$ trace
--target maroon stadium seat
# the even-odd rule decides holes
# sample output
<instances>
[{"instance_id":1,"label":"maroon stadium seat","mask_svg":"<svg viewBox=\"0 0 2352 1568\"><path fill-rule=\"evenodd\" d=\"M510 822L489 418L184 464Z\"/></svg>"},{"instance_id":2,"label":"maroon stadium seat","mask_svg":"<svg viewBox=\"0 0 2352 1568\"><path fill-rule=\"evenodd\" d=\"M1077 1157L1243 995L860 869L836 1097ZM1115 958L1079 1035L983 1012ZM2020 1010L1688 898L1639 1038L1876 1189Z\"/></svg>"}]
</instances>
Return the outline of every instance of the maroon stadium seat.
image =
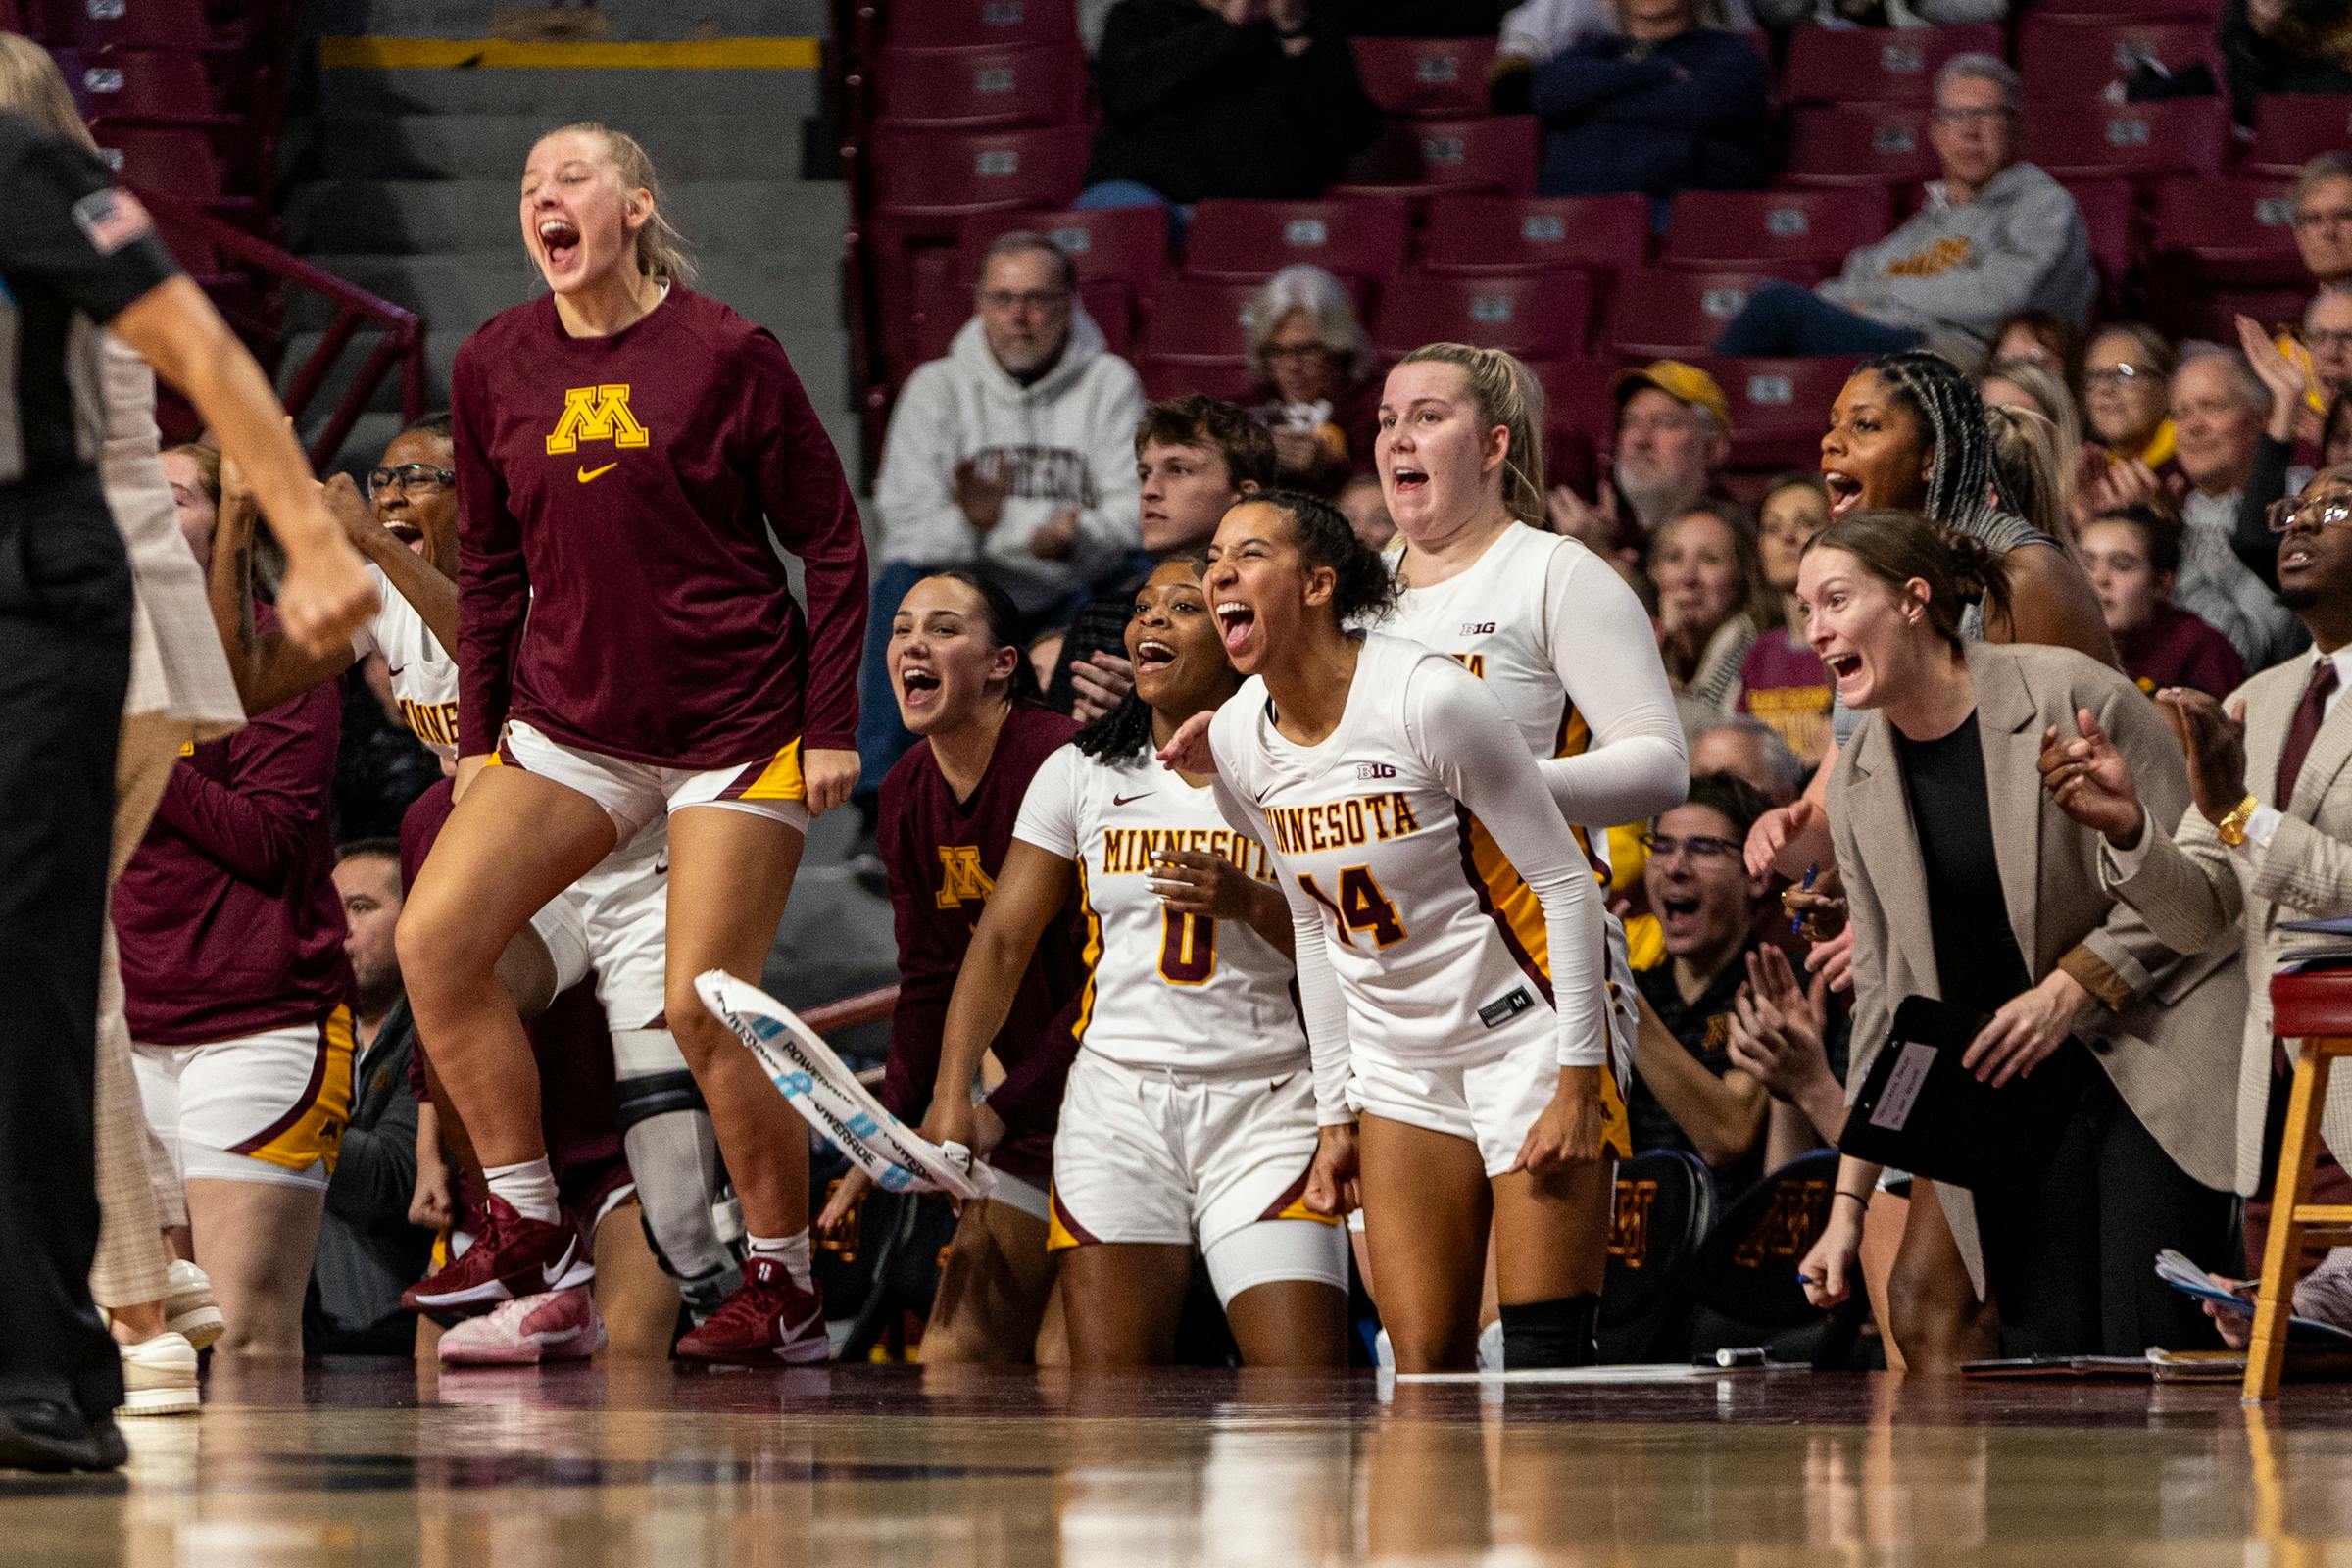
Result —
<instances>
[{"instance_id":1,"label":"maroon stadium seat","mask_svg":"<svg viewBox=\"0 0 2352 1568\"><path fill-rule=\"evenodd\" d=\"M1893 225L1891 192L1852 191L1685 192L1675 199L1672 227L1661 261L1669 267L1696 270L1774 270L1789 263L1805 263L1836 270L1850 251L1885 238Z\"/></svg>"},{"instance_id":2,"label":"maroon stadium seat","mask_svg":"<svg viewBox=\"0 0 2352 1568\"><path fill-rule=\"evenodd\" d=\"M1070 257L1081 280L1115 279L1148 300L1166 263L1167 227L1165 211L1154 207L1054 212L996 212L967 218L959 224L959 244L963 259L959 274L966 283L976 281L980 260L990 242L1006 231L1025 230L1046 234Z\"/></svg>"},{"instance_id":3,"label":"maroon stadium seat","mask_svg":"<svg viewBox=\"0 0 2352 1568\"><path fill-rule=\"evenodd\" d=\"M1733 417L1733 466L1753 470L1814 466L1834 399L1860 360L1853 358L1810 359L1717 359L1697 362L1712 374L1724 392Z\"/></svg>"},{"instance_id":4,"label":"maroon stadium seat","mask_svg":"<svg viewBox=\"0 0 2352 1568\"><path fill-rule=\"evenodd\" d=\"M1089 136L1083 125L981 132L906 132L875 139L870 157L874 209L879 214L949 216L1013 207L1059 208L1078 193L1089 155Z\"/></svg>"},{"instance_id":5,"label":"maroon stadium seat","mask_svg":"<svg viewBox=\"0 0 2352 1568\"><path fill-rule=\"evenodd\" d=\"M1592 303L1592 279L1580 273L1553 272L1530 275L1476 277L1453 274L1423 274L1394 281L1385 291L1374 326L1375 345L1385 354L1402 354L1430 342L1450 341L1505 349L1528 361L1582 355L1587 345Z\"/></svg>"},{"instance_id":6,"label":"maroon stadium seat","mask_svg":"<svg viewBox=\"0 0 2352 1568\"><path fill-rule=\"evenodd\" d=\"M1810 107L1793 110L1788 119L1785 159L1779 178L1783 185L1815 188L1916 185L1939 177L1940 164L1928 137L1928 110L1920 107L1868 105L1855 107Z\"/></svg>"},{"instance_id":7,"label":"maroon stadium seat","mask_svg":"<svg viewBox=\"0 0 2352 1568\"><path fill-rule=\"evenodd\" d=\"M1084 108L1085 59L1075 45L1023 44L960 49L893 49L884 54L874 72L877 128L969 128L1074 123Z\"/></svg>"},{"instance_id":8,"label":"maroon stadium seat","mask_svg":"<svg viewBox=\"0 0 2352 1568\"><path fill-rule=\"evenodd\" d=\"M2202 61L2212 69L2217 83L2223 78L2215 30L2210 24L2174 20L2063 21L2030 13L2020 25L2017 62L2029 102L2094 102L2107 86L2132 74L2137 62L2151 61L2173 72ZM2038 109L2032 118L2035 146L2039 145Z\"/></svg>"},{"instance_id":9,"label":"maroon stadium seat","mask_svg":"<svg viewBox=\"0 0 2352 1568\"><path fill-rule=\"evenodd\" d=\"M2276 179L2168 179L2157 189L2151 249L2155 257L2187 264L2196 275L2217 284L2304 284L2308 278L2295 244L2291 201L2286 187Z\"/></svg>"},{"instance_id":10,"label":"maroon stadium seat","mask_svg":"<svg viewBox=\"0 0 2352 1568\"><path fill-rule=\"evenodd\" d=\"M0 30L22 33L25 31L24 21L18 9L17 0L0 0Z\"/></svg>"},{"instance_id":11,"label":"maroon stadium seat","mask_svg":"<svg viewBox=\"0 0 2352 1568\"><path fill-rule=\"evenodd\" d=\"M192 203L211 203L222 197L221 171L208 137L198 129L108 125L94 130L102 153L127 184L145 187Z\"/></svg>"},{"instance_id":12,"label":"maroon stadium seat","mask_svg":"<svg viewBox=\"0 0 2352 1568\"><path fill-rule=\"evenodd\" d=\"M1996 25L1969 25L1918 28L1830 28L1806 25L1792 29L1780 83L1781 95L1792 104L1904 104L1924 106L1932 102L1935 76L1949 58L1970 52L2004 55L2003 29Z\"/></svg>"},{"instance_id":13,"label":"maroon stadium seat","mask_svg":"<svg viewBox=\"0 0 2352 1568\"><path fill-rule=\"evenodd\" d=\"M1592 495L1602 456L1613 443L1614 417L1612 383L1621 367L1615 358L1594 357L1535 362L1531 367L1545 394L1544 441L1548 467L1547 484L1566 484L1588 497Z\"/></svg>"},{"instance_id":14,"label":"maroon stadium seat","mask_svg":"<svg viewBox=\"0 0 2352 1568\"><path fill-rule=\"evenodd\" d=\"M1368 95L1385 115L1400 117L1454 117L1483 115L1487 109L1486 75L1497 49L1494 38L1409 38L1366 37L1351 40L1359 76Z\"/></svg>"},{"instance_id":15,"label":"maroon stadium seat","mask_svg":"<svg viewBox=\"0 0 2352 1568\"><path fill-rule=\"evenodd\" d=\"M1610 313L1607 343L1620 355L1644 359L1673 358L1688 360L1712 353L1714 341L1755 288L1776 278L1808 286L1819 280L1818 270L1793 269L1780 272L1646 270L1625 274L1618 279Z\"/></svg>"},{"instance_id":16,"label":"maroon stadium seat","mask_svg":"<svg viewBox=\"0 0 2352 1568\"><path fill-rule=\"evenodd\" d=\"M1496 273L1566 270L1620 270L1642 266L1647 251L1650 227L1649 201L1639 194L1576 197L1505 197L1474 194L1442 197L1432 202L1421 239L1419 266L1432 272Z\"/></svg>"},{"instance_id":17,"label":"maroon stadium seat","mask_svg":"<svg viewBox=\"0 0 2352 1568\"><path fill-rule=\"evenodd\" d=\"M1147 353L1135 362L1148 400L1160 401L1200 394L1241 403L1249 402L1257 386L1246 361L1206 361L1154 357Z\"/></svg>"},{"instance_id":18,"label":"maroon stadium seat","mask_svg":"<svg viewBox=\"0 0 2352 1568\"><path fill-rule=\"evenodd\" d=\"M2243 169L2253 174L2290 176L2311 158L2329 152L2352 153L2352 97L2329 95L2267 95L2255 99L2252 141L2244 156Z\"/></svg>"},{"instance_id":19,"label":"maroon stadium seat","mask_svg":"<svg viewBox=\"0 0 2352 1568\"><path fill-rule=\"evenodd\" d=\"M1203 279L1178 275L1165 278L1159 286L1157 303L1139 344L1143 355L1163 361L1239 362L1248 358L1249 332L1246 310L1259 283L1251 280Z\"/></svg>"},{"instance_id":20,"label":"maroon stadium seat","mask_svg":"<svg viewBox=\"0 0 2352 1568\"><path fill-rule=\"evenodd\" d=\"M2090 21L2167 19L2200 21L2211 30L2224 10L2220 0L2035 0L2033 15L2054 19Z\"/></svg>"},{"instance_id":21,"label":"maroon stadium seat","mask_svg":"<svg viewBox=\"0 0 2352 1568\"><path fill-rule=\"evenodd\" d=\"M1522 115L1423 122L1388 122L1375 143L1350 161L1340 181L1325 194L1433 196L1449 192L1486 191L1523 195L1535 193L1539 126L1535 117Z\"/></svg>"},{"instance_id":22,"label":"maroon stadium seat","mask_svg":"<svg viewBox=\"0 0 2352 1568\"><path fill-rule=\"evenodd\" d=\"M1376 280L1399 271L1405 264L1411 220L1406 203L1391 197L1340 200L1295 201L1207 200L1197 204L1186 242L1185 271L1200 277L1264 279L1287 265L1311 264L1339 275Z\"/></svg>"},{"instance_id":23,"label":"maroon stadium seat","mask_svg":"<svg viewBox=\"0 0 2352 1568\"><path fill-rule=\"evenodd\" d=\"M1044 43L1066 47L1079 41L1074 0L890 0L883 13L883 34L892 48L949 48L1024 43Z\"/></svg>"},{"instance_id":24,"label":"maroon stadium seat","mask_svg":"<svg viewBox=\"0 0 2352 1568\"><path fill-rule=\"evenodd\" d=\"M184 50L203 47L210 36L203 0L30 0L24 7L49 45L86 49L117 47Z\"/></svg>"},{"instance_id":25,"label":"maroon stadium seat","mask_svg":"<svg viewBox=\"0 0 2352 1568\"><path fill-rule=\"evenodd\" d=\"M2217 96L2121 105L2041 105L2034 112L2032 144L2034 162L2060 180L2126 178L2139 180L2178 174L2217 175L2221 172L2229 137L2226 103Z\"/></svg>"},{"instance_id":26,"label":"maroon stadium seat","mask_svg":"<svg viewBox=\"0 0 2352 1568\"><path fill-rule=\"evenodd\" d=\"M82 116L94 125L116 122L157 124L204 125L228 119L214 113L211 89L202 62L194 55L154 50L122 49L99 52L60 48L52 53Z\"/></svg>"}]
</instances>

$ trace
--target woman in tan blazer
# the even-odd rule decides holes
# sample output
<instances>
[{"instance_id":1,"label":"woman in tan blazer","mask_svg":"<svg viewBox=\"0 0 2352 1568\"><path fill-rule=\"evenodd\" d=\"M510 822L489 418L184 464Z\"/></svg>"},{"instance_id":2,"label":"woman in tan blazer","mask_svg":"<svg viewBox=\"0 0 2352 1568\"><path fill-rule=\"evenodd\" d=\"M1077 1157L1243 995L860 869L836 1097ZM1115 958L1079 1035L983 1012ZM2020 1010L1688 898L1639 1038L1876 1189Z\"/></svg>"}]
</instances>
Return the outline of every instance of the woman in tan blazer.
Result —
<instances>
[{"instance_id":1,"label":"woman in tan blazer","mask_svg":"<svg viewBox=\"0 0 2352 1568\"><path fill-rule=\"evenodd\" d=\"M2154 810L2178 812L2188 801L2183 759L2167 723L2125 676L2071 649L1962 642L1959 618L1970 602L2005 613L1999 565L1976 539L1940 532L1917 514L1872 509L1837 520L1805 548L1798 588L1811 638L1847 705L1864 715L1831 776L1827 804L1854 933L1855 1053L1847 1092L1857 1090L1905 995L1933 996L1990 1017L1962 1059L1979 1078L2062 1119L2056 1142L1997 1184L1936 1191L1973 1281L1996 1314L2004 1353L2119 1353L2212 1343L2199 1311L2153 1278L2154 1252L2172 1246L2204 1262L2228 1256L2234 1176L2233 1124L2212 1108L2233 1102L2244 988L2233 953L2178 956L2100 886L2097 834L2072 821L2040 788L2039 754L2087 708L2126 754ZM1844 1160L1829 1228L1800 1268L1817 1304L1845 1297L1877 1167ZM1937 1363L1935 1346L1914 1354L1898 1300L1888 1329L1917 1368ZM1922 1227L1924 1182L1913 1187L1912 1229Z\"/></svg>"}]
</instances>

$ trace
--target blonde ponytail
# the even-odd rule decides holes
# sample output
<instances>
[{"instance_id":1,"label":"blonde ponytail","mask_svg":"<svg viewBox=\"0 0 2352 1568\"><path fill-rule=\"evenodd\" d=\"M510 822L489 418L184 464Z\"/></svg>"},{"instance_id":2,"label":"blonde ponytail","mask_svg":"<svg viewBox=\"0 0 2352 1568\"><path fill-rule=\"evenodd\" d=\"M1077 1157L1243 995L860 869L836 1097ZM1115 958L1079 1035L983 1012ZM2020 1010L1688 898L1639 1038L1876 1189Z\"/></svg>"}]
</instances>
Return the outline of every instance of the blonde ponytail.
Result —
<instances>
[{"instance_id":1,"label":"blonde ponytail","mask_svg":"<svg viewBox=\"0 0 2352 1568\"><path fill-rule=\"evenodd\" d=\"M1407 354L1398 364L1434 363L1447 365L1460 370L1483 426L1503 425L1509 438L1501 476L1502 503L1513 519L1538 528L1547 528L1546 480L1543 437L1545 421L1545 398L1540 381L1525 364L1506 351L1447 342L1426 345Z\"/></svg>"},{"instance_id":2,"label":"blonde ponytail","mask_svg":"<svg viewBox=\"0 0 2352 1568\"><path fill-rule=\"evenodd\" d=\"M623 190L645 189L652 199L654 209L636 236L636 259L641 275L691 287L698 271L681 233L663 217L660 182L650 156L632 136L595 122L580 122L560 127L547 135L581 134L601 139Z\"/></svg>"}]
</instances>

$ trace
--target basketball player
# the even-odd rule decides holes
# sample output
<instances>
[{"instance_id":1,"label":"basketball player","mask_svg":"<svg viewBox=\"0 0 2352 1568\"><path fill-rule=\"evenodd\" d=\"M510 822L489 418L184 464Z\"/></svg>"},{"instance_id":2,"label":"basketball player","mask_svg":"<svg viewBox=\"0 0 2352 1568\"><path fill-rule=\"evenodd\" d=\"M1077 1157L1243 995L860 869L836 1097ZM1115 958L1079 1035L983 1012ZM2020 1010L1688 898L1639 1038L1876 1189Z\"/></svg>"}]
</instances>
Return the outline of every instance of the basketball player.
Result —
<instances>
[{"instance_id":1,"label":"basketball player","mask_svg":"<svg viewBox=\"0 0 2352 1568\"><path fill-rule=\"evenodd\" d=\"M543 1289L580 1243L563 1223L540 1132L536 1073L514 1007L495 980L496 959L533 913L657 819L668 819L665 1018L705 1098L749 1228L743 1286L678 1347L691 1359L760 1364L823 1360L829 1350L808 1262L806 1132L739 1041L701 1005L692 979L711 967L759 980L799 865L808 819L845 800L855 781L855 686L866 584L858 521L836 457L774 337L688 286L688 265L659 207L651 162L629 137L584 123L550 133L528 154L519 196L524 245L552 292L495 318L461 349L453 376L455 467L461 502L459 802L407 902L398 940L417 1026L481 1158L490 1190L482 1238L410 1294L423 1307L494 1301ZM795 602L770 533L804 560L810 616Z\"/></svg>"},{"instance_id":2,"label":"basketball player","mask_svg":"<svg viewBox=\"0 0 2352 1568\"><path fill-rule=\"evenodd\" d=\"M535 915L500 961L506 985L524 1016L536 1013L593 970L615 1059L620 1122L650 1237L697 1322L712 1313L741 1283L735 1258L712 1225L712 1208L722 1186L709 1115L664 1018L667 825L655 820ZM371 654L383 657L397 708L417 740L454 767L458 755L459 673L456 660L459 514L449 418L434 415L395 436L368 478L368 506L340 476L327 482L326 500L368 564L381 608L349 645L314 658L277 632L257 627L250 612L254 507L231 466L225 471L220 540L211 576L213 610L242 696L250 708L265 707L329 681ZM496 1300L456 1303L457 1308L489 1309Z\"/></svg>"},{"instance_id":3,"label":"basketball player","mask_svg":"<svg viewBox=\"0 0 2352 1568\"><path fill-rule=\"evenodd\" d=\"M1001 1029L1036 947L1076 894L1085 922L1090 971L1054 1152L1050 1249L1058 1254L1073 1366L1169 1364L1198 1243L1247 1365L1346 1365L1347 1256L1336 1213L1310 1211L1300 1200L1318 1142L1309 1053L1291 995L1291 915L1263 848L1227 827L1204 778L1185 776L1152 755L1189 718L1228 700L1240 684L1222 650L1195 554L1161 563L1138 592L1123 640L1136 685L1124 702L1048 759L1029 787L1002 871L964 963L948 1013L932 1125L946 1137L968 1142L971 1117L954 1089L970 1081L987 1041Z\"/></svg>"},{"instance_id":4,"label":"basketball player","mask_svg":"<svg viewBox=\"0 0 2352 1568\"><path fill-rule=\"evenodd\" d=\"M1071 1027L1086 974L1073 900L1053 908L994 1030L980 1036L1004 1074L977 1108L970 1103L977 1050L952 1071L943 1046L948 1009L985 909L996 899L1021 805L1039 769L1076 731L1071 720L1038 706L1038 681L1018 640L1019 614L1004 590L966 570L951 569L918 580L894 612L886 662L906 727L919 738L883 780L877 845L889 875L902 981L880 1101L934 1141L957 1141L986 1161L997 1175L992 1199L963 1205L920 1348L924 1362L1062 1360L1064 1343L1048 1253L1049 1198L1057 1113L1075 1046ZM855 1168L829 1200L821 1227L843 1224L868 1181Z\"/></svg>"},{"instance_id":5,"label":"basketball player","mask_svg":"<svg viewBox=\"0 0 2352 1568\"><path fill-rule=\"evenodd\" d=\"M1685 738L1650 623L1637 596L1608 564L1576 540L1547 531L1543 437L1543 390L1525 365L1503 351L1441 342L1408 354L1387 377L1374 452L1385 500L1403 545L1396 562L1398 606L1383 629L1451 656L1486 683L1510 716L1588 858L1607 874L1592 845L1613 824L1647 821L1683 801L1690 777ZM1605 1160L1563 1174L1579 1220L1569 1244L1578 1251L1577 1295L1598 1295L1615 1200L1613 1169ZM1622 922L1604 909L1614 1059L1631 1062L1638 1017Z\"/></svg>"},{"instance_id":6,"label":"basketball player","mask_svg":"<svg viewBox=\"0 0 2352 1568\"><path fill-rule=\"evenodd\" d=\"M1314 1060L1320 1145L1305 1199L1323 1212L1352 1207L1359 1189L1373 1238L1373 1280L1400 1371L1466 1369L1474 1363L1483 1259L1492 1221L1507 1361L1513 1369L1591 1363L1598 1296L1588 1286L1589 1188L1580 1171L1628 1149L1621 1065L1613 1070L1600 895L1588 862L1501 703L1457 662L1387 633L1349 631L1386 612L1396 584L1335 508L1309 497L1281 494L1237 505L1219 526L1206 586L1229 657L1248 680L1209 727L1219 803L1229 821L1268 847L1292 904L1298 975Z\"/></svg>"}]
</instances>

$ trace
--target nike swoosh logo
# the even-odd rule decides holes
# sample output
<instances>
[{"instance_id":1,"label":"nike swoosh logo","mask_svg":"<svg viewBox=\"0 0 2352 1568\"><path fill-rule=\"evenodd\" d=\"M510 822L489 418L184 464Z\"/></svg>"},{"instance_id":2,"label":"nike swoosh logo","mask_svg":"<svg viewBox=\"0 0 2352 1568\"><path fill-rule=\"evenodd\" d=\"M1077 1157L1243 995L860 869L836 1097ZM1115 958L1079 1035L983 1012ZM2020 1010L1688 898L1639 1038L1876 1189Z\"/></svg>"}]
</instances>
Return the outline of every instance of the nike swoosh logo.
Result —
<instances>
[{"instance_id":1,"label":"nike swoosh logo","mask_svg":"<svg viewBox=\"0 0 2352 1568\"><path fill-rule=\"evenodd\" d=\"M585 484L590 482L617 466L617 463L613 462L591 470L583 466L576 470L578 482Z\"/></svg>"},{"instance_id":2,"label":"nike swoosh logo","mask_svg":"<svg viewBox=\"0 0 2352 1568\"><path fill-rule=\"evenodd\" d=\"M573 1265L578 1244L576 1239L567 1243L565 1251L556 1263L543 1266L542 1273L547 1289L553 1290Z\"/></svg>"},{"instance_id":3,"label":"nike swoosh logo","mask_svg":"<svg viewBox=\"0 0 2352 1568\"><path fill-rule=\"evenodd\" d=\"M1112 805L1116 808L1150 797L1153 792L1146 791L1136 795L1123 797L1114 794Z\"/></svg>"},{"instance_id":4,"label":"nike swoosh logo","mask_svg":"<svg viewBox=\"0 0 2352 1568\"><path fill-rule=\"evenodd\" d=\"M654 868L655 875L660 876L665 875L669 868L669 857L665 850L657 858Z\"/></svg>"},{"instance_id":5,"label":"nike swoosh logo","mask_svg":"<svg viewBox=\"0 0 2352 1568\"><path fill-rule=\"evenodd\" d=\"M399 679L403 673L405 666L391 666L387 665L387 673L389 678L395 680Z\"/></svg>"}]
</instances>

